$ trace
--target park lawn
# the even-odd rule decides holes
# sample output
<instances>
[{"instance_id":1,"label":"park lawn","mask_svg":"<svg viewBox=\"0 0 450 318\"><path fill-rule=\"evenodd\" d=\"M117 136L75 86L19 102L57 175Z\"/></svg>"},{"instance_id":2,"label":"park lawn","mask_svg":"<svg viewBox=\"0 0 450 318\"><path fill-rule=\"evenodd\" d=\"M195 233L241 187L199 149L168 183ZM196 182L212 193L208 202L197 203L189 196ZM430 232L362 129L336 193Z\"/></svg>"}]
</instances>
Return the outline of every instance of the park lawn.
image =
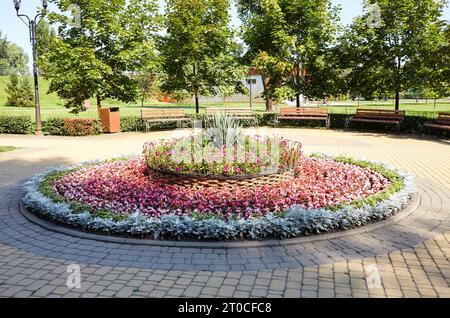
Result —
<instances>
[{"instance_id":1,"label":"park lawn","mask_svg":"<svg viewBox=\"0 0 450 318\"><path fill-rule=\"evenodd\" d=\"M98 116L95 104L95 100L91 100L92 108L77 115L71 114L69 110L64 107L64 102L55 94L46 94L50 83L46 80L40 77L40 90L41 112L44 121L50 118L97 118ZM401 109L406 110L408 115L419 115L424 112L428 113L435 112L450 112L450 99L439 100L435 108L433 99L426 102L422 100L418 103L414 100L401 100ZM387 101L352 101L336 102L331 106L328 107L331 113L348 114L354 114L357 108L371 108L394 109L394 100ZM6 94L5 90L10 78L4 76L0 76L0 115L27 115L34 119L34 108L19 108L6 106ZM116 106L120 106L121 117L130 116L140 116L140 106L127 104L112 100L104 100L103 107ZM144 107L155 108L167 108L171 107L178 108L184 108L188 114L195 114L195 104L183 103L177 104L163 103L156 101L147 101ZM205 103L201 105L201 111L209 107L238 107L245 108L249 107L249 103ZM253 103L253 109L257 112L265 112L265 107L264 103Z\"/></svg>"},{"instance_id":2,"label":"park lawn","mask_svg":"<svg viewBox=\"0 0 450 318\"><path fill-rule=\"evenodd\" d=\"M56 94L47 94L49 86L49 82L47 80L40 78L39 81L40 100L43 108L61 107L63 107L64 103ZM6 88L9 82L9 76L0 76L0 106L5 106L7 101ZM30 83L33 83L33 79L30 75L29 78Z\"/></svg>"},{"instance_id":3,"label":"park lawn","mask_svg":"<svg viewBox=\"0 0 450 318\"><path fill-rule=\"evenodd\" d=\"M0 153L2 153L12 151L16 149L15 147L11 146L0 146Z\"/></svg>"},{"instance_id":4,"label":"park lawn","mask_svg":"<svg viewBox=\"0 0 450 318\"><path fill-rule=\"evenodd\" d=\"M430 116L430 114L440 112L450 112L450 101L440 101L435 108L432 102L427 103L417 103L412 102L406 103L402 103L400 108L407 111L407 115L425 115ZM42 119L45 121L50 118L98 118L97 109L94 107L77 115L73 114L63 106L43 106L41 110ZM354 114L357 108L367 108L394 109L393 104L379 104L366 102L359 105L350 102L346 105L332 106L328 107L331 113L344 114ZM141 107L137 105L122 105L113 102L111 103L105 103L103 107L114 106L119 106L122 117L134 116L135 117L140 116ZM24 115L31 116L34 120L34 108L21 108L0 106L0 115L14 115L12 116ZM156 103L147 104L146 108L162 108L177 107L184 108L187 114L195 114L195 106L187 104L173 104L154 102ZM203 113L205 108L210 107L248 107L248 104L240 103L225 103L217 104L205 104L201 105L201 112ZM253 104L255 112L264 112L265 106L263 103Z\"/></svg>"}]
</instances>

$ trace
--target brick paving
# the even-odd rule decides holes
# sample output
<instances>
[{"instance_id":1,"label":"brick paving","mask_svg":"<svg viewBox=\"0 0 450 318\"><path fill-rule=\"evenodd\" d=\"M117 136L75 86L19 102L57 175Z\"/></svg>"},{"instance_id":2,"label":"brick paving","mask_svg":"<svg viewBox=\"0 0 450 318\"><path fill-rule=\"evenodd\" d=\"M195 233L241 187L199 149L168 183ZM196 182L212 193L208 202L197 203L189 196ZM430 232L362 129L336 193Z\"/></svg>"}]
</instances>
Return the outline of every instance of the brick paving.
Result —
<instances>
[{"instance_id":1,"label":"brick paving","mask_svg":"<svg viewBox=\"0 0 450 318\"><path fill-rule=\"evenodd\" d=\"M109 135L90 138L68 138L21 136L0 136L0 144L23 147L19 150L0 155L0 297L276 297L450 297L450 144L444 141L361 133L348 133L320 130L286 130L280 131L283 136L302 141L306 150L363 157L387 162L412 172L418 176L420 194L407 210L391 221L368 230L300 240L284 245L262 247L208 248L133 245L94 241L51 231L30 222L19 213L22 182L51 165L68 164L127 153L139 153L146 139L170 137L172 133L132 134ZM69 289L66 284L70 274L66 271L71 263L81 267L81 288Z\"/></svg>"}]
</instances>

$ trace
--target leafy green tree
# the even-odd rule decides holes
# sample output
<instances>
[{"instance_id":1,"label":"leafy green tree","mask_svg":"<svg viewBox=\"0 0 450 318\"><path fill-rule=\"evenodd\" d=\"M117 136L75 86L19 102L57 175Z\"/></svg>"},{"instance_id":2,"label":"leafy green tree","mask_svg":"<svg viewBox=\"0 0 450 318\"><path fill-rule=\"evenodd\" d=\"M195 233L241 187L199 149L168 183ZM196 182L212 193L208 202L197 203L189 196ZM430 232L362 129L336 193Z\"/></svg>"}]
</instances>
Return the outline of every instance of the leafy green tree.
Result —
<instances>
[{"instance_id":1,"label":"leafy green tree","mask_svg":"<svg viewBox=\"0 0 450 318\"><path fill-rule=\"evenodd\" d=\"M450 92L450 24L447 22L442 24L441 31L436 37L436 45L426 52L425 58L425 64L416 82L420 83L425 98L433 98L436 107L436 99L444 97Z\"/></svg>"},{"instance_id":2,"label":"leafy green tree","mask_svg":"<svg viewBox=\"0 0 450 318\"><path fill-rule=\"evenodd\" d=\"M93 97L97 98L97 109L101 108L103 99L113 98L123 102L132 102L138 99L139 91L139 85L132 75L154 59L156 53L154 37L160 28L158 9L158 4L156 0L52 0L57 6L59 10L48 15L50 23L58 26L58 37L51 40L47 51L42 58L44 63L42 68L46 77L50 80L49 92L56 92L59 97L66 100L66 107L70 108L75 113L86 110L83 102ZM76 19L77 24L73 24L73 19L68 17L72 14L73 5L79 6L80 19Z\"/></svg>"},{"instance_id":3,"label":"leafy green tree","mask_svg":"<svg viewBox=\"0 0 450 318\"><path fill-rule=\"evenodd\" d=\"M18 46L10 42L3 36L0 30L0 76L8 76L14 74L26 75L29 73L28 64L28 57L24 50Z\"/></svg>"},{"instance_id":4,"label":"leafy green tree","mask_svg":"<svg viewBox=\"0 0 450 318\"><path fill-rule=\"evenodd\" d=\"M396 107L394 108L399 109L401 92L417 85L418 81L430 81L431 77L428 66L430 54L434 54L442 41L442 9L446 4L447 0L366 0L364 4L366 13L355 19L349 30L344 34L341 40L340 51L341 62L348 67L349 71L345 80L349 86L354 85L354 89L367 94L395 93ZM379 25L369 25L374 15L372 8L376 8L380 17Z\"/></svg>"},{"instance_id":5,"label":"leafy green tree","mask_svg":"<svg viewBox=\"0 0 450 318\"><path fill-rule=\"evenodd\" d=\"M300 95L303 94L313 97L323 97L328 94L333 93L336 74L336 67L332 62L334 57L330 54L330 46L334 43L338 29L339 18L338 17L339 8L332 5L331 0L278 0L281 9L284 15L288 34L294 37L294 44L291 50L290 59L293 66L291 77L289 83L295 93L298 107L300 106Z\"/></svg>"},{"instance_id":6,"label":"leafy green tree","mask_svg":"<svg viewBox=\"0 0 450 318\"><path fill-rule=\"evenodd\" d=\"M49 24L48 19L44 17L37 26L36 36L37 40L37 55L39 60L38 63L40 65L47 64L43 59L50 50L51 44L57 37L56 29Z\"/></svg>"},{"instance_id":7,"label":"leafy green tree","mask_svg":"<svg viewBox=\"0 0 450 318\"><path fill-rule=\"evenodd\" d=\"M229 26L230 20L229 10L230 6L229 0L168 0L166 9L165 18L166 35L161 39L160 48L162 56L162 63L166 78L162 86L164 91L172 94L176 93L187 92L191 97L195 98L196 112L200 113L199 96L217 96L226 87L238 87L243 74L243 69L232 54L236 46L233 42L233 32Z\"/></svg>"},{"instance_id":8,"label":"leafy green tree","mask_svg":"<svg viewBox=\"0 0 450 318\"><path fill-rule=\"evenodd\" d=\"M150 67L141 71L133 77L138 82L139 88L139 98L141 103L141 107L144 107L144 102L150 98L155 96L161 93L160 88L161 81L162 77L162 71L158 68L154 68Z\"/></svg>"},{"instance_id":9,"label":"leafy green tree","mask_svg":"<svg viewBox=\"0 0 450 318\"><path fill-rule=\"evenodd\" d=\"M286 87L287 81L292 70L292 65L290 59L291 53L295 43L295 38L290 35L285 17L277 0L263 0L253 3L246 1L241 1L238 7L243 24L243 38L248 47L248 50L245 57L247 62L255 67L261 74L263 79L264 91L263 96L266 101L266 111L273 111L276 103L293 94L292 90Z\"/></svg>"}]
</instances>

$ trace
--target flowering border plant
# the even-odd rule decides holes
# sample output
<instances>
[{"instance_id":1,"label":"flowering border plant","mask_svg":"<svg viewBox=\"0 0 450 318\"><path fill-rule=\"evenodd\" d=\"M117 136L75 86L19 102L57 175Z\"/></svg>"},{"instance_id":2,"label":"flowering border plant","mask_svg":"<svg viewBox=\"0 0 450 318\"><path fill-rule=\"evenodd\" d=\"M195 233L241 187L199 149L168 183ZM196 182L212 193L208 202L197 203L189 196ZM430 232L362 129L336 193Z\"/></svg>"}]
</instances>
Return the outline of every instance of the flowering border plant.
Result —
<instances>
[{"instance_id":1,"label":"flowering border plant","mask_svg":"<svg viewBox=\"0 0 450 318\"><path fill-rule=\"evenodd\" d=\"M390 181L389 186L382 191L372 196L361 198L350 203L338 204L332 207L306 207L301 204L290 206L280 212L271 212L261 215L223 217L217 214L181 214L176 211L169 211L162 215L149 216L138 211L130 214L115 214L106 209L94 211L88 205L71 201L57 193L52 185L65 176L84 168L97 166L103 162L91 162L72 167L56 167L34 177L25 184L25 196L23 200L26 207L33 212L54 221L88 231L92 231L104 234L158 239L247 240L284 239L350 229L386 219L404 209L416 191L414 177L408 173L391 168L383 164L366 161L358 161L350 158L338 157L333 158L325 155L312 155L312 158L319 158L373 170L382 175ZM132 158L120 158L113 161L119 162Z\"/></svg>"}]
</instances>

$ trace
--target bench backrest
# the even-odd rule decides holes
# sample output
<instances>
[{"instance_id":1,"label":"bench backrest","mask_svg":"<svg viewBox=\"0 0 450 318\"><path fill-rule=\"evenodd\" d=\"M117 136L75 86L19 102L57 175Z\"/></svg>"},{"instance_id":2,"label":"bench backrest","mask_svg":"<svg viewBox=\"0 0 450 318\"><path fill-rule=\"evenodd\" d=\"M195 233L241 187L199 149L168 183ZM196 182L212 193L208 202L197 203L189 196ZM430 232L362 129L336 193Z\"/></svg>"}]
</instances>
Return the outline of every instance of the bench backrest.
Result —
<instances>
[{"instance_id":1,"label":"bench backrest","mask_svg":"<svg viewBox=\"0 0 450 318\"><path fill-rule=\"evenodd\" d=\"M390 120L388 119L397 120L404 120L406 116L406 111L385 110L383 109L357 109L356 116L355 115L356 118L377 119L383 119Z\"/></svg>"},{"instance_id":2,"label":"bench backrest","mask_svg":"<svg viewBox=\"0 0 450 318\"><path fill-rule=\"evenodd\" d=\"M437 120L437 124L445 125L449 125L450 127L450 113L439 113L438 119Z\"/></svg>"},{"instance_id":3,"label":"bench backrest","mask_svg":"<svg viewBox=\"0 0 450 318\"><path fill-rule=\"evenodd\" d=\"M219 113L225 113L232 116L237 117L251 117L255 116L252 110L248 108L207 108L206 111L207 116L213 116Z\"/></svg>"},{"instance_id":4,"label":"bench backrest","mask_svg":"<svg viewBox=\"0 0 450 318\"><path fill-rule=\"evenodd\" d=\"M169 118L182 118L186 117L185 113L183 109L177 108L172 109L168 108L170 109L142 109L141 111L141 115L143 119L157 119L162 118L160 119Z\"/></svg>"},{"instance_id":5,"label":"bench backrest","mask_svg":"<svg viewBox=\"0 0 450 318\"><path fill-rule=\"evenodd\" d=\"M328 115L328 109L326 108L304 108L291 107L287 108L282 108L280 111L280 115L283 116L290 116L295 117L293 116L306 117L327 117Z\"/></svg>"}]
</instances>

